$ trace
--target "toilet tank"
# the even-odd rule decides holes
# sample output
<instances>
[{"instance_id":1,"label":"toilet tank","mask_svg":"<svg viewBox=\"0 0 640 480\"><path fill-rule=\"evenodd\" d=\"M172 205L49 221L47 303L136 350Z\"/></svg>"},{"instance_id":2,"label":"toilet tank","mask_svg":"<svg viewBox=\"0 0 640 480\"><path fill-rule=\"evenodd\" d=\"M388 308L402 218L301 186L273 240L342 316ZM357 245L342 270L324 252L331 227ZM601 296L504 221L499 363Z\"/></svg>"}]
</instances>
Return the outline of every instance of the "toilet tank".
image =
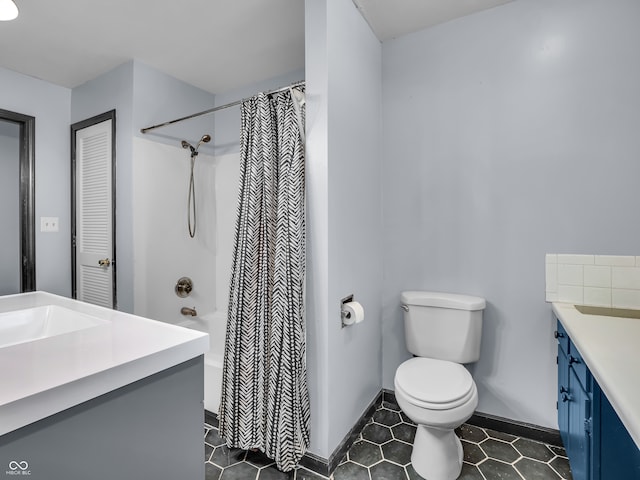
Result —
<instances>
[{"instance_id":1,"label":"toilet tank","mask_svg":"<svg viewBox=\"0 0 640 480\"><path fill-rule=\"evenodd\" d=\"M458 363L468 363L475 362L479 359L482 328L482 321L483 311L486 305L485 299L473 296L438 292L416 291L406 291L401 293L401 302L404 313L405 334L407 349L416 356L446 360Z\"/></svg>"}]
</instances>

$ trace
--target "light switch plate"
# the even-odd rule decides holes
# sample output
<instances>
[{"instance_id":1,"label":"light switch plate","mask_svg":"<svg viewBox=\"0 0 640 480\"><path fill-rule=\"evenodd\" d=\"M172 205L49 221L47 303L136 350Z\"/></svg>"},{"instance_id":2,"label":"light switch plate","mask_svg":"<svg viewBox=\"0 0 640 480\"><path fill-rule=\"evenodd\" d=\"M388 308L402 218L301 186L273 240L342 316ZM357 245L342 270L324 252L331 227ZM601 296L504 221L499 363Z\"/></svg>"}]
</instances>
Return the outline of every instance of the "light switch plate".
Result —
<instances>
[{"instance_id":1,"label":"light switch plate","mask_svg":"<svg viewBox=\"0 0 640 480\"><path fill-rule=\"evenodd\" d=\"M41 217L41 232L59 232L59 217Z\"/></svg>"}]
</instances>

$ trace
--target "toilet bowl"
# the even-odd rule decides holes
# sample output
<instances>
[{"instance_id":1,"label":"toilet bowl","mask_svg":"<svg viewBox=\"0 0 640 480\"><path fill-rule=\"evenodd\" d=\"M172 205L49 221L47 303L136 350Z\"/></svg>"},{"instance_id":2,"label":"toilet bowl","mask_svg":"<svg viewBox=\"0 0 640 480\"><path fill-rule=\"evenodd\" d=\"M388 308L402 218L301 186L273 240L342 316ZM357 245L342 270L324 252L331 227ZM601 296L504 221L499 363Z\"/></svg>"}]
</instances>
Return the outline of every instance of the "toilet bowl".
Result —
<instances>
[{"instance_id":1,"label":"toilet bowl","mask_svg":"<svg viewBox=\"0 0 640 480\"><path fill-rule=\"evenodd\" d=\"M482 325L482 312L487 304L483 298L465 295L438 292L406 291L400 296L404 312L405 338L408 351L416 356L400 364L396 372L394 382L396 399L401 409L417 426L411 459L413 467L417 473L427 480L455 480L461 472L463 457L462 445L454 430L471 417L478 404L478 392L472 377L463 364L479 360Z\"/></svg>"},{"instance_id":2,"label":"toilet bowl","mask_svg":"<svg viewBox=\"0 0 640 480\"><path fill-rule=\"evenodd\" d=\"M401 409L417 426L411 460L413 466L417 473L427 480L454 480L460 475L463 459L462 445L454 430L471 417L478 403L477 389L470 374L462 365L442 360L416 357L406 361L397 368L394 382L396 399Z\"/></svg>"}]
</instances>

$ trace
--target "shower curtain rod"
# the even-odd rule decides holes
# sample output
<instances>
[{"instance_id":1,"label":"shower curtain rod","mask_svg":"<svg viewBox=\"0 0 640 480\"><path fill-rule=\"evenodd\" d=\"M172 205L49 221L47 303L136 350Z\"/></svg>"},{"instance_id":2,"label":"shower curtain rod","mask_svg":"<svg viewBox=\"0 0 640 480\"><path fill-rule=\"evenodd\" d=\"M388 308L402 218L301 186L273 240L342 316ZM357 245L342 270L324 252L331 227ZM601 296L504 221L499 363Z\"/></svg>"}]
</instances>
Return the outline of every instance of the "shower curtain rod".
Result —
<instances>
[{"instance_id":1,"label":"shower curtain rod","mask_svg":"<svg viewBox=\"0 0 640 480\"><path fill-rule=\"evenodd\" d=\"M141 129L140 132L144 134L152 130L163 127L186 120L200 116L216 112L216 111L239 105L248 98L243 98L243 99L232 102L190 115ZM267 95L276 93L300 86L304 85L306 81L301 81L276 89L264 92Z\"/></svg>"}]
</instances>

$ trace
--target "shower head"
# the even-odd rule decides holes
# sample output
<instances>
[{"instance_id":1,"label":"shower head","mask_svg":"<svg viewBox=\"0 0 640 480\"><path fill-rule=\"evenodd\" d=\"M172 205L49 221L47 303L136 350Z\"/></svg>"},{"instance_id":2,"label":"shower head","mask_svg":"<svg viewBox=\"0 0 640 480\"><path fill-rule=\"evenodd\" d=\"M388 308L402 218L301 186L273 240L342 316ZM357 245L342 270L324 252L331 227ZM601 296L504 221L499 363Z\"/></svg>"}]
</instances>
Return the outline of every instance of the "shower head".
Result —
<instances>
[{"instance_id":1,"label":"shower head","mask_svg":"<svg viewBox=\"0 0 640 480\"><path fill-rule=\"evenodd\" d=\"M210 142L211 138L211 136L207 134L203 135L196 148L197 150L201 144Z\"/></svg>"},{"instance_id":2,"label":"shower head","mask_svg":"<svg viewBox=\"0 0 640 480\"><path fill-rule=\"evenodd\" d=\"M211 138L211 136L207 134L204 134L198 143L195 147L185 140L182 140L181 143L182 148L186 149L190 149L191 151L192 156L194 156L198 154L198 150L201 144L210 142Z\"/></svg>"}]
</instances>

